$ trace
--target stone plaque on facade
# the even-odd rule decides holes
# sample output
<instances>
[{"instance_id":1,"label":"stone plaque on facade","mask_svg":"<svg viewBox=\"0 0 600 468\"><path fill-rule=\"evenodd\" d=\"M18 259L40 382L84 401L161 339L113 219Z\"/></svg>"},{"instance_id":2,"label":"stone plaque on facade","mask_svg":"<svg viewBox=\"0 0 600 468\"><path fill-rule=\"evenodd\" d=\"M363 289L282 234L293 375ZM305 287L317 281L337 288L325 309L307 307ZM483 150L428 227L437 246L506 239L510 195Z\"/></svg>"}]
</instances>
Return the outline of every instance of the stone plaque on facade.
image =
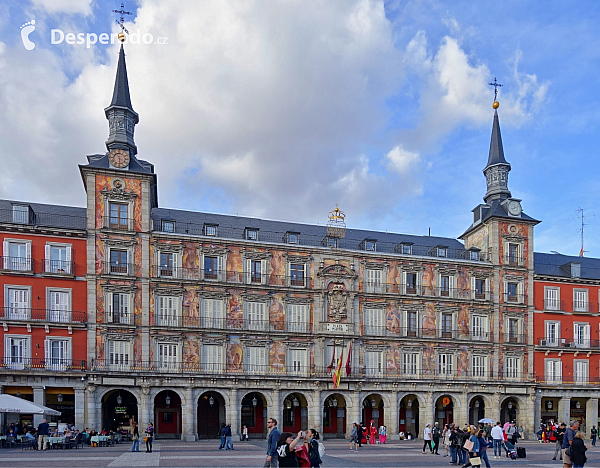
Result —
<instances>
[{"instance_id":1,"label":"stone plaque on facade","mask_svg":"<svg viewBox=\"0 0 600 468\"><path fill-rule=\"evenodd\" d=\"M327 331L334 332L347 332L349 328L348 329L348 324L336 323L328 323L327 326Z\"/></svg>"},{"instance_id":2,"label":"stone plaque on facade","mask_svg":"<svg viewBox=\"0 0 600 468\"><path fill-rule=\"evenodd\" d=\"M106 385L130 386L134 386L135 384L135 380L133 379L124 378L104 377L103 380L103 384Z\"/></svg>"}]
</instances>

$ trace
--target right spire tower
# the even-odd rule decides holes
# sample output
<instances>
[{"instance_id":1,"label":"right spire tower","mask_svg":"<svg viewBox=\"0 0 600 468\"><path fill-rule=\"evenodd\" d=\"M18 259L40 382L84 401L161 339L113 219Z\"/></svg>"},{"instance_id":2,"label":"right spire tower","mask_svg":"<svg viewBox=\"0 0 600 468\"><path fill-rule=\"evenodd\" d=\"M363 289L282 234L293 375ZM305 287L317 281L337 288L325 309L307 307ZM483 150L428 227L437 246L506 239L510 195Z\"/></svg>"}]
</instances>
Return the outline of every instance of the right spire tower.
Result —
<instances>
[{"instance_id":1,"label":"right spire tower","mask_svg":"<svg viewBox=\"0 0 600 468\"><path fill-rule=\"evenodd\" d=\"M494 200L504 200L511 197L511 193L508 187L508 175L511 169L510 165L506 160L504 154L498 115L499 102L496 99L493 104L494 112L492 131L489 154L487 164L483 171L486 178L487 187L487 191L484 197L485 204L489 204Z\"/></svg>"}]
</instances>

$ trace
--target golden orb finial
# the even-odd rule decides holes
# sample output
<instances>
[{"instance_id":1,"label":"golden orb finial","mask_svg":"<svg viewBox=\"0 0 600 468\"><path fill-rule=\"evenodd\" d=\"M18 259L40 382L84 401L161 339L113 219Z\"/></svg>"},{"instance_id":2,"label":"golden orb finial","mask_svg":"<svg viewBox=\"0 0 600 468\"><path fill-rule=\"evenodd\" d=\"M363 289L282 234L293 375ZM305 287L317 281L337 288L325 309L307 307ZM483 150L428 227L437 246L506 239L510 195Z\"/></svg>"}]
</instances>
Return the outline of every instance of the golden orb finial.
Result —
<instances>
[{"instance_id":1,"label":"golden orb finial","mask_svg":"<svg viewBox=\"0 0 600 468\"><path fill-rule=\"evenodd\" d=\"M125 34L122 32L121 31L118 35L118 38L120 42L125 42Z\"/></svg>"},{"instance_id":2,"label":"golden orb finial","mask_svg":"<svg viewBox=\"0 0 600 468\"><path fill-rule=\"evenodd\" d=\"M499 105L500 105L498 101L494 101L493 103L493 107L494 109L498 109Z\"/></svg>"}]
</instances>

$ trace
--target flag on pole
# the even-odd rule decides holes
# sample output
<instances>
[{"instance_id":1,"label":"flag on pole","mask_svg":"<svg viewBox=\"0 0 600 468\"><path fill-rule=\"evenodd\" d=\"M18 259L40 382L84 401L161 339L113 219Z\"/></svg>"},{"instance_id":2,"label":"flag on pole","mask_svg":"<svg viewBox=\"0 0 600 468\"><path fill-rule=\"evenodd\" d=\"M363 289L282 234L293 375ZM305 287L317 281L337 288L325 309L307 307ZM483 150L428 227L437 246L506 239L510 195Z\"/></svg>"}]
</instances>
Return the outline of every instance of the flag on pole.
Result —
<instances>
[{"instance_id":1,"label":"flag on pole","mask_svg":"<svg viewBox=\"0 0 600 468\"><path fill-rule=\"evenodd\" d=\"M350 343L349 348L348 355L345 368L346 370L346 375L349 376L351 375L351 357L352 347L352 343Z\"/></svg>"},{"instance_id":2,"label":"flag on pole","mask_svg":"<svg viewBox=\"0 0 600 468\"><path fill-rule=\"evenodd\" d=\"M335 358L335 345L333 348L333 352L331 362L329 366L327 368L327 373L331 373L332 372L334 368Z\"/></svg>"},{"instance_id":3,"label":"flag on pole","mask_svg":"<svg viewBox=\"0 0 600 468\"><path fill-rule=\"evenodd\" d=\"M343 353L340 353L340 354L336 368L333 374L332 378L334 385L333 389L337 389L339 385L341 379L341 375L343 362Z\"/></svg>"},{"instance_id":4,"label":"flag on pole","mask_svg":"<svg viewBox=\"0 0 600 468\"><path fill-rule=\"evenodd\" d=\"M584 252L583 245L580 251L579 256L579 257L583 257L584 256Z\"/></svg>"}]
</instances>

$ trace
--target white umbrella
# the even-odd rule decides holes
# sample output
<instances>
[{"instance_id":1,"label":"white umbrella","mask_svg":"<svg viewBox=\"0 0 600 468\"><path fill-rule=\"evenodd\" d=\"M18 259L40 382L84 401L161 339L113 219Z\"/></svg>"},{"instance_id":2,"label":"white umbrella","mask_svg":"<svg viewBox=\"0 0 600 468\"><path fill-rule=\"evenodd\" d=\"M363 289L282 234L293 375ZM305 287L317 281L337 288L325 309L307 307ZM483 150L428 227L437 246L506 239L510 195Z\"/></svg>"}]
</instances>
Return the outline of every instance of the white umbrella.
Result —
<instances>
[{"instance_id":1,"label":"white umbrella","mask_svg":"<svg viewBox=\"0 0 600 468\"><path fill-rule=\"evenodd\" d=\"M8 394L0 394L0 413L38 414L61 416L60 412L42 405L37 404Z\"/></svg>"},{"instance_id":2,"label":"white umbrella","mask_svg":"<svg viewBox=\"0 0 600 468\"><path fill-rule=\"evenodd\" d=\"M495 420L490 418L483 418L478 421L479 423L488 424L495 424Z\"/></svg>"}]
</instances>

